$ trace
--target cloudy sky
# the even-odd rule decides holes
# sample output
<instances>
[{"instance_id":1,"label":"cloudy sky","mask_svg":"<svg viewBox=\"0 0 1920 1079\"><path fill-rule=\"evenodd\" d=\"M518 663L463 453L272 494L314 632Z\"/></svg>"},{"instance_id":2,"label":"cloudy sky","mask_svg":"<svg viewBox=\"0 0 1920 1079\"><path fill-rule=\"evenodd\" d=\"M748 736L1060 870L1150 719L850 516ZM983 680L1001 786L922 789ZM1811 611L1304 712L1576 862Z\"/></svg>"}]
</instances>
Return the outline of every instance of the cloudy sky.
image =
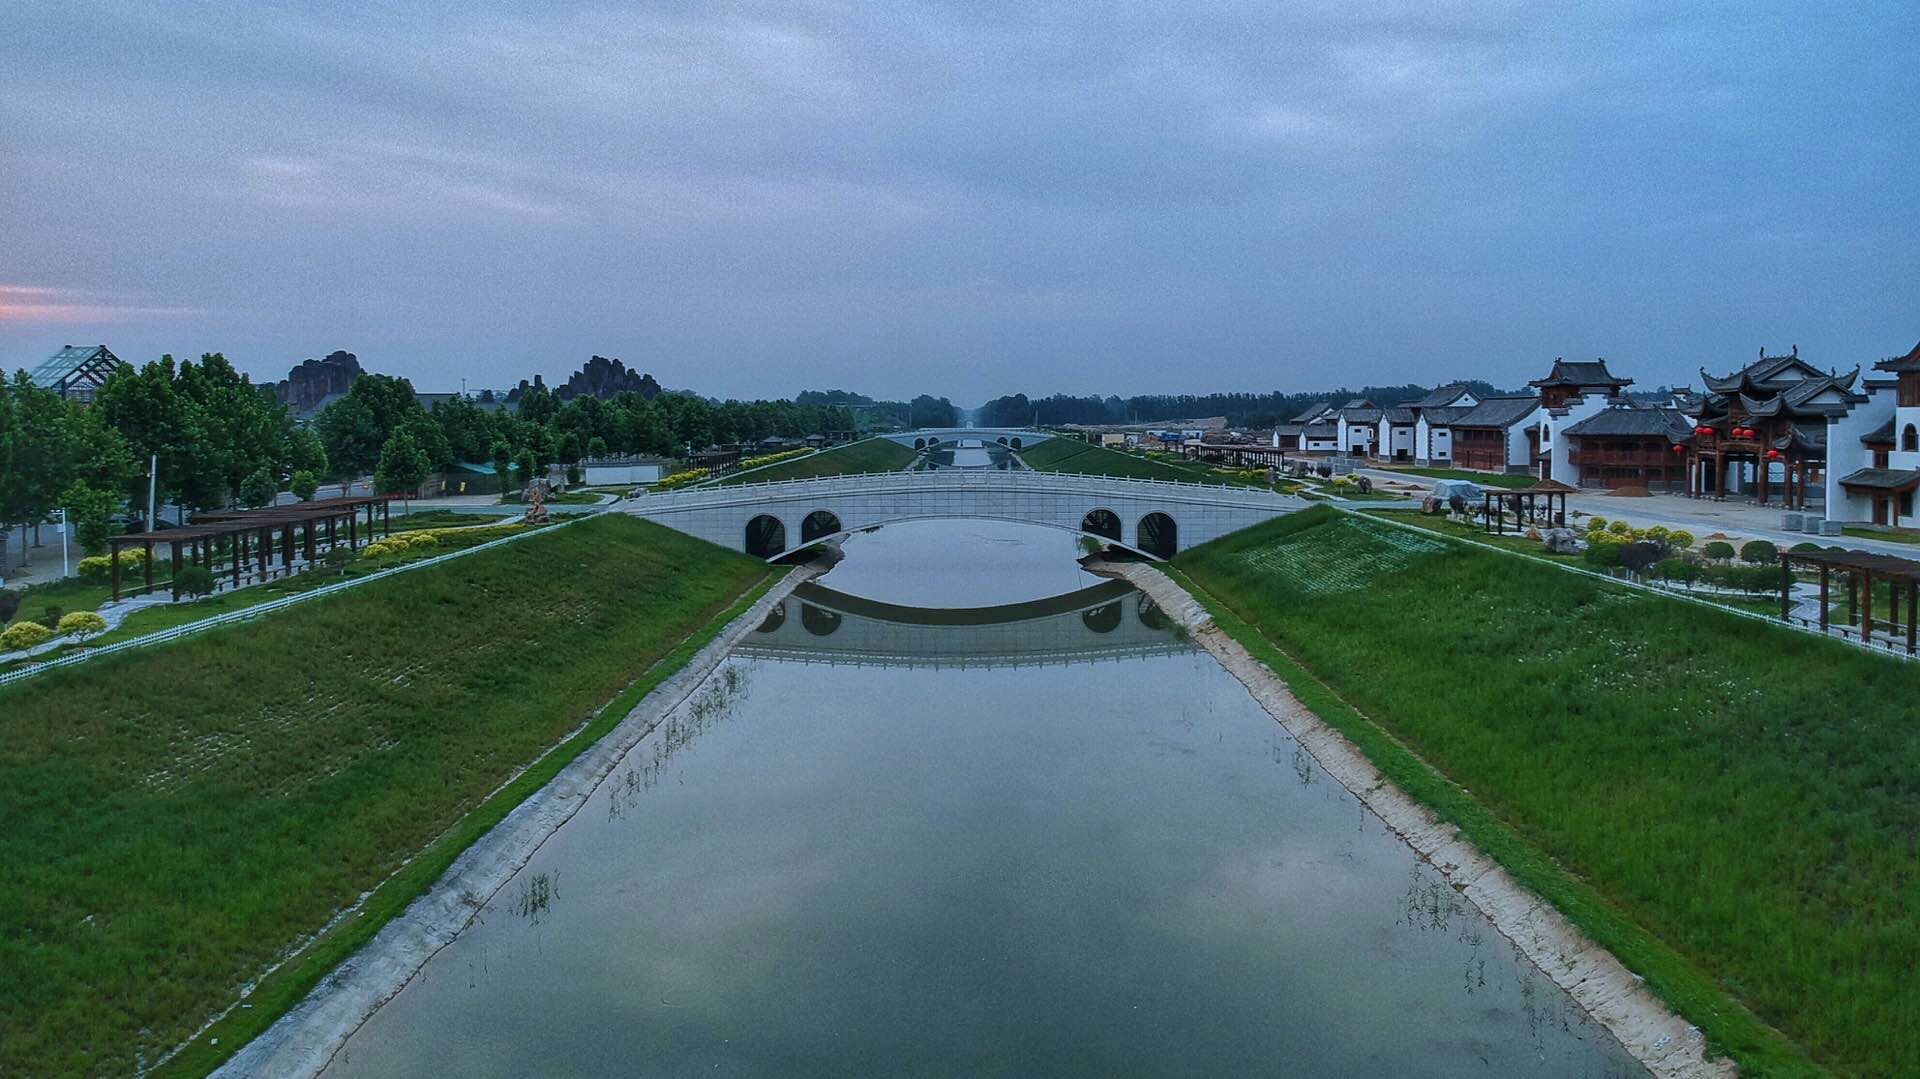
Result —
<instances>
[{"instance_id":1,"label":"cloudy sky","mask_svg":"<svg viewBox=\"0 0 1920 1079\"><path fill-rule=\"evenodd\" d=\"M606 6L473 0L392 11L317 3L101 3L10 0L0 12L0 365L30 365L61 344L106 342L128 360L220 350L260 378L339 347L431 390L561 376L592 353L617 356L672 385L743 397L838 385L888 397L930 391L968 404L1002 393L1260 390L1476 376L1511 385L1541 374L1553 356L1605 356L1647 386L1739 364L1769 345L1843 368L1908 349L1920 335L1920 98L1910 70L1920 11L1910 0L1840 4L1192 3L1126 6L945 3Z\"/></svg>"}]
</instances>

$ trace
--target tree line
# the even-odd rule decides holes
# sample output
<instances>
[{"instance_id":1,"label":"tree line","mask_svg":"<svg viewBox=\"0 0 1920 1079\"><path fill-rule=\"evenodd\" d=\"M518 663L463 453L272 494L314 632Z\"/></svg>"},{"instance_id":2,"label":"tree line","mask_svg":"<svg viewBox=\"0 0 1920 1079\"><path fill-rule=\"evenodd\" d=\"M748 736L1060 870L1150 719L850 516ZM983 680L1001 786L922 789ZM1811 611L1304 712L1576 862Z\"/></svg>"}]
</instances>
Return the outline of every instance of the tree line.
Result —
<instances>
[{"instance_id":1,"label":"tree line","mask_svg":"<svg viewBox=\"0 0 1920 1079\"><path fill-rule=\"evenodd\" d=\"M1337 404L1356 398L1367 399L1382 407L1404 404L1424 397L1432 388L1415 384L1306 392L1226 393L1195 395L1077 396L1062 394L1030 399L1024 394L1007 395L988 402L979 410L978 423L990 427L1073 424L1095 425L1151 422L1223 416L1232 427L1270 427L1287 422L1315 404L1329 400ZM1504 392L1482 381L1470 381L1465 384L1480 398Z\"/></svg>"}]
</instances>

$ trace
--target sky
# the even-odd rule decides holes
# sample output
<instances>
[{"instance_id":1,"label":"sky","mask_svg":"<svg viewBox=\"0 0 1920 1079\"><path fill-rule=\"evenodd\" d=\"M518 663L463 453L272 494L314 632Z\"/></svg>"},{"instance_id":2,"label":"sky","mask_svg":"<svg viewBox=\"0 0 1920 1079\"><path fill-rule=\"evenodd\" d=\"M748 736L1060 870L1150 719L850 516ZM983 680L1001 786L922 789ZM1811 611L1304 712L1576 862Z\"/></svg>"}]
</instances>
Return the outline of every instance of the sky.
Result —
<instances>
[{"instance_id":1,"label":"sky","mask_svg":"<svg viewBox=\"0 0 1920 1079\"><path fill-rule=\"evenodd\" d=\"M804 388L848 388L887 398L930 392L968 405L1002 394L1281 391L1478 377L1509 387L1544 374L1553 357L1604 358L1643 387L1690 382L1794 345L1816 364L1844 369L1908 350L1920 336L1920 94L1911 72L1920 4L1315 2L1133 5L1000 3L543 4L110 3L10 0L0 12L0 366L31 366L62 345L104 343L129 361L220 350L259 380L340 348L427 391L562 378L592 354L618 357L670 386L726 397L788 396Z\"/></svg>"}]
</instances>

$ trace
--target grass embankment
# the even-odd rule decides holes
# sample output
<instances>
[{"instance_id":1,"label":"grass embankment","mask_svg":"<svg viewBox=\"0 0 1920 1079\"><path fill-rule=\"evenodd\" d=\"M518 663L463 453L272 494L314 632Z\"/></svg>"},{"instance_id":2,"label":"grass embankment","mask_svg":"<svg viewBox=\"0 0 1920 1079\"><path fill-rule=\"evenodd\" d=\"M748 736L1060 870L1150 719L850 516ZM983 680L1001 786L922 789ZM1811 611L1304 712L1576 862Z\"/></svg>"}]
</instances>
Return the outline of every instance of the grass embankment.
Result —
<instances>
[{"instance_id":1,"label":"grass embankment","mask_svg":"<svg viewBox=\"0 0 1920 1079\"><path fill-rule=\"evenodd\" d=\"M1487 486L1509 489L1524 489L1540 482L1536 476L1495 473L1470 470L1403 466L1394 464L1377 463L1367 466L1379 470L1396 472L1433 479L1464 480Z\"/></svg>"},{"instance_id":2,"label":"grass embankment","mask_svg":"<svg viewBox=\"0 0 1920 1079\"><path fill-rule=\"evenodd\" d=\"M1843 535L1851 537L1880 540L1904 544L1920 544L1920 532L1902 529L1873 529L1861 527L1842 527Z\"/></svg>"},{"instance_id":3,"label":"grass embankment","mask_svg":"<svg viewBox=\"0 0 1920 1079\"><path fill-rule=\"evenodd\" d=\"M1087 474L1141 479L1221 483L1224 478L1211 474L1211 465L1196 463L1196 467L1186 467L1067 438L1052 438L1020 451L1021 457L1032 469L1040 471Z\"/></svg>"},{"instance_id":4,"label":"grass embankment","mask_svg":"<svg viewBox=\"0 0 1920 1079\"><path fill-rule=\"evenodd\" d=\"M718 486L813 478L845 474L898 471L914 460L916 452L884 438L873 437L748 472L737 473L717 481Z\"/></svg>"},{"instance_id":5,"label":"grass embankment","mask_svg":"<svg viewBox=\"0 0 1920 1079\"><path fill-rule=\"evenodd\" d=\"M241 985L398 869L365 909L267 980L219 1025L176 1062L181 1071L203 1070L268 1022L438 875L457 853L606 729L652 684L679 666L767 571L760 563L630 517L608 516L315 602L248 624L55 672L0 692L0 856L11 869L0 882L0 1074L130 1073L177 1043L236 996ZM490 793L612 701L587 728L491 799Z\"/></svg>"},{"instance_id":6,"label":"grass embankment","mask_svg":"<svg viewBox=\"0 0 1920 1079\"><path fill-rule=\"evenodd\" d=\"M1842 644L1367 521L1314 509L1183 553L1177 561L1197 585L1232 609L1223 625L1242 636L1322 718L1344 731L1399 785L1437 810L1626 963L1751 1074L1799 1074L1813 1069L1790 1044L1729 1001L1741 1001L1835 1072L1899 1074L1920 1058L1920 917L1920 730L1912 722L1920 669Z\"/></svg>"}]
</instances>

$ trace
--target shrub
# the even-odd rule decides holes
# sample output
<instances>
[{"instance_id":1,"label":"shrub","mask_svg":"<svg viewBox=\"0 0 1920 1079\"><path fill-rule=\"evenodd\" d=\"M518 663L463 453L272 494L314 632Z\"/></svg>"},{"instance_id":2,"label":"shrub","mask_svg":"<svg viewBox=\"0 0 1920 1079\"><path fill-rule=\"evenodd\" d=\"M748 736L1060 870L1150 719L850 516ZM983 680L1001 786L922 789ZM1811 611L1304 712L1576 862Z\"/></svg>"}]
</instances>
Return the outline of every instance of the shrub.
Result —
<instances>
[{"instance_id":1,"label":"shrub","mask_svg":"<svg viewBox=\"0 0 1920 1079\"><path fill-rule=\"evenodd\" d=\"M0 636L0 648L9 651L21 650L33 647L45 642L53 636L53 632L37 622L23 621L8 627Z\"/></svg>"},{"instance_id":2,"label":"shrub","mask_svg":"<svg viewBox=\"0 0 1920 1079\"><path fill-rule=\"evenodd\" d=\"M1608 525L1607 530L1611 534L1622 537L1630 537L1632 533L1632 529L1630 525L1623 520L1615 520Z\"/></svg>"},{"instance_id":3,"label":"shrub","mask_svg":"<svg viewBox=\"0 0 1920 1079\"><path fill-rule=\"evenodd\" d=\"M1621 547L1617 555L1620 565L1637 574L1644 574L1663 558L1665 551L1664 545L1650 541L1637 541Z\"/></svg>"},{"instance_id":4,"label":"shrub","mask_svg":"<svg viewBox=\"0 0 1920 1079\"><path fill-rule=\"evenodd\" d=\"M216 588L211 570L203 566L185 566L174 578L174 588L182 595L193 597L200 597L212 594Z\"/></svg>"},{"instance_id":5,"label":"shrub","mask_svg":"<svg viewBox=\"0 0 1920 1079\"><path fill-rule=\"evenodd\" d=\"M1744 544L1740 550L1740 556L1743 561L1756 564L1768 563L1776 561L1778 557L1778 551L1776 545L1769 541L1762 539L1757 539Z\"/></svg>"},{"instance_id":6,"label":"shrub","mask_svg":"<svg viewBox=\"0 0 1920 1079\"><path fill-rule=\"evenodd\" d=\"M1665 545L1669 542L1670 531L1663 526L1655 525L1645 529L1642 535L1645 540Z\"/></svg>"},{"instance_id":7,"label":"shrub","mask_svg":"<svg viewBox=\"0 0 1920 1079\"><path fill-rule=\"evenodd\" d=\"M62 616L57 624L57 634L73 636L80 641L103 632L107 629L106 620L96 613L87 611L75 611Z\"/></svg>"},{"instance_id":8,"label":"shrub","mask_svg":"<svg viewBox=\"0 0 1920 1079\"><path fill-rule=\"evenodd\" d=\"M1603 532L1607 530L1609 523L1606 518L1596 515L1589 518L1585 526L1588 532Z\"/></svg>"},{"instance_id":9,"label":"shrub","mask_svg":"<svg viewBox=\"0 0 1920 1079\"><path fill-rule=\"evenodd\" d=\"M1595 540L1590 543L1583 556L1588 563L1598 568L1610 568L1619 564L1623 545L1618 543L1604 540Z\"/></svg>"},{"instance_id":10,"label":"shrub","mask_svg":"<svg viewBox=\"0 0 1920 1079\"><path fill-rule=\"evenodd\" d=\"M64 612L62 608L56 605L49 605L41 609L41 614L33 620L51 631L56 629L59 621Z\"/></svg>"},{"instance_id":11,"label":"shrub","mask_svg":"<svg viewBox=\"0 0 1920 1079\"><path fill-rule=\"evenodd\" d=\"M289 482L289 490L302 502L312 501L318 489L318 482L314 472L303 469L292 472Z\"/></svg>"},{"instance_id":12,"label":"shrub","mask_svg":"<svg viewBox=\"0 0 1920 1079\"><path fill-rule=\"evenodd\" d=\"M1794 553L1817 552L1824 549L1821 545L1808 541L1803 541L1792 546L1789 550Z\"/></svg>"},{"instance_id":13,"label":"shrub","mask_svg":"<svg viewBox=\"0 0 1920 1079\"><path fill-rule=\"evenodd\" d=\"M20 593L7 590L0 590L0 625L10 619L18 608L20 600Z\"/></svg>"},{"instance_id":14,"label":"shrub","mask_svg":"<svg viewBox=\"0 0 1920 1079\"><path fill-rule=\"evenodd\" d=\"M1735 549L1731 544L1725 541L1711 541L1704 546L1703 553L1707 558L1722 561L1731 560L1735 555Z\"/></svg>"},{"instance_id":15,"label":"shrub","mask_svg":"<svg viewBox=\"0 0 1920 1079\"><path fill-rule=\"evenodd\" d=\"M1695 542L1695 538L1690 532L1683 530L1673 530L1667 534L1667 542L1671 548L1682 551L1690 549Z\"/></svg>"}]
</instances>

